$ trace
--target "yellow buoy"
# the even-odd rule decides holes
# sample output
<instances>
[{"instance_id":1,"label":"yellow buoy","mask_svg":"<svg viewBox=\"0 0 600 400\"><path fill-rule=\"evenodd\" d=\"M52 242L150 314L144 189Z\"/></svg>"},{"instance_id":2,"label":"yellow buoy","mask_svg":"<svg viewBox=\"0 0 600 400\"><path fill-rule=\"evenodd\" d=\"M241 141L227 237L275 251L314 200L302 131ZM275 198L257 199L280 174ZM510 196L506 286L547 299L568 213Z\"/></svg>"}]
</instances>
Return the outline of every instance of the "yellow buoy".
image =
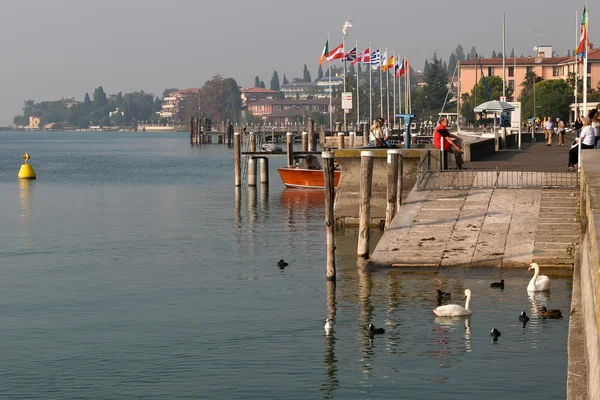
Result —
<instances>
[{"instance_id":1,"label":"yellow buoy","mask_svg":"<svg viewBox=\"0 0 600 400\"><path fill-rule=\"evenodd\" d=\"M18 174L18 178L21 179L36 179L36 174L34 170L31 165L28 164L28 159L29 161L30 157L26 152L22 157L26 163L22 165Z\"/></svg>"}]
</instances>

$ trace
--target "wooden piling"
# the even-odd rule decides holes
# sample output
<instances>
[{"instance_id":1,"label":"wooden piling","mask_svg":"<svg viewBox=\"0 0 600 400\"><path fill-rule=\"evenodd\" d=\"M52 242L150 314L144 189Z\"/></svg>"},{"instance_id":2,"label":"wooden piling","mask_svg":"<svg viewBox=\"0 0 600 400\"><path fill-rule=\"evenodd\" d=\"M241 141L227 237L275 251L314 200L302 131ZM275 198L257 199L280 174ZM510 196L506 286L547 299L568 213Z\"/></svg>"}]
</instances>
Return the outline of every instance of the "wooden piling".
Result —
<instances>
[{"instance_id":1,"label":"wooden piling","mask_svg":"<svg viewBox=\"0 0 600 400\"><path fill-rule=\"evenodd\" d=\"M292 166L294 165L293 158L293 133L288 131L286 136L287 140L287 164L288 166Z\"/></svg>"},{"instance_id":2,"label":"wooden piling","mask_svg":"<svg viewBox=\"0 0 600 400\"><path fill-rule=\"evenodd\" d=\"M267 157L263 157L259 159L260 169L260 183L268 185L269 181L269 161Z\"/></svg>"},{"instance_id":3,"label":"wooden piling","mask_svg":"<svg viewBox=\"0 0 600 400\"><path fill-rule=\"evenodd\" d=\"M241 186L241 136L239 132L235 132L234 135L234 176L235 186L237 187Z\"/></svg>"},{"instance_id":4,"label":"wooden piling","mask_svg":"<svg viewBox=\"0 0 600 400\"><path fill-rule=\"evenodd\" d=\"M396 214L400 212L400 207L402 206L403 202L402 198L403 192L403 158L401 152L398 157L398 174L397 195L397 199Z\"/></svg>"},{"instance_id":5,"label":"wooden piling","mask_svg":"<svg viewBox=\"0 0 600 400\"><path fill-rule=\"evenodd\" d=\"M257 183L257 169L256 160L254 157L250 157L248 161L248 186L250 186L255 187Z\"/></svg>"},{"instance_id":6,"label":"wooden piling","mask_svg":"<svg viewBox=\"0 0 600 400\"><path fill-rule=\"evenodd\" d=\"M335 122L335 131L338 132L342 131L342 122L336 121Z\"/></svg>"},{"instance_id":7,"label":"wooden piling","mask_svg":"<svg viewBox=\"0 0 600 400\"><path fill-rule=\"evenodd\" d=\"M328 281L335 281L336 277L335 252L335 243L334 232L335 228L334 211L335 188L334 183L334 152L322 152L324 180L325 202L325 216L327 255L327 271L326 275Z\"/></svg>"},{"instance_id":8,"label":"wooden piling","mask_svg":"<svg viewBox=\"0 0 600 400\"><path fill-rule=\"evenodd\" d=\"M275 127L273 127L271 131L271 143L274 144L275 142Z\"/></svg>"},{"instance_id":9,"label":"wooden piling","mask_svg":"<svg viewBox=\"0 0 600 400\"><path fill-rule=\"evenodd\" d=\"M308 132L302 132L302 151L304 152L308 151Z\"/></svg>"},{"instance_id":10,"label":"wooden piling","mask_svg":"<svg viewBox=\"0 0 600 400\"><path fill-rule=\"evenodd\" d=\"M385 225L386 230L397 213L397 202L398 188L397 186L399 182L398 177L398 160L400 153L400 149L393 149L387 151L387 176L388 180L387 185L387 201Z\"/></svg>"},{"instance_id":11,"label":"wooden piling","mask_svg":"<svg viewBox=\"0 0 600 400\"><path fill-rule=\"evenodd\" d=\"M370 151L361 151L360 191L359 200L359 233L357 253L358 257L368 257L369 253L370 239L370 204L372 188L372 180L374 157L374 152Z\"/></svg>"},{"instance_id":12,"label":"wooden piling","mask_svg":"<svg viewBox=\"0 0 600 400\"><path fill-rule=\"evenodd\" d=\"M344 141L344 132L338 132L337 135L338 146L336 147L339 149L344 149L345 146Z\"/></svg>"},{"instance_id":13,"label":"wooden piling","mask_svg":"<svg viewBox=\"0 0 600 400\"><path fill-rule=\"evenodd\" d=\"M316 144L314 127L314 122L311 118L308 121L308 143L309 151L316 151Z\"/></svg>"},{"instance_id":14,"label":"wooden piling","mask_svg":"<svg viewBox=\"0 0 600 400\"><path fill-rule=\"evenodd\" d=\"M354 148L356 145L356 136L355 132L350 132L349 135L349 146L350 148Z\"/></svg>"},{"instance_id":15,"label":"wooden piling","mask_svg":"<svg viewBox=\"0 0 600 400\"><path fill-rule=\"evenodd\" d=\"M254 132L250 132L249 137L249 152L256 152L256 136Z\"/></svg>"},{"instance_id":16,"label":"wooden piling","mask_svg":"<svg viewBox=\"0 0 600 400\"><path fill-rule=\"evenodd\" d=\"M190 119L190 143L193 144L194 142L194 119L192 116Z\"/></svg>"}]
</instances>

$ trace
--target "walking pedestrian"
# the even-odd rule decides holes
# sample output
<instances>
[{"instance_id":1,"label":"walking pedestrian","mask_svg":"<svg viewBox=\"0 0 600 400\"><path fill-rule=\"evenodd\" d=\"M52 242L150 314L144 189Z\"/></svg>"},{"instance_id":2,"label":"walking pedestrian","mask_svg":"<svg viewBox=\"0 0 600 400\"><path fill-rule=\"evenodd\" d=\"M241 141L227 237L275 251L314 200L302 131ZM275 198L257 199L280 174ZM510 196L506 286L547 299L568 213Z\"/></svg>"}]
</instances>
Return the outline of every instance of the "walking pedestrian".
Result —
<instances>
[{"instance_id":1,"label":"walking pedestrian","mask_svg":"<svg viewBox=\"0 0 600 400\"><path fill-rule=\"evenodd\" d=\"M552 144L552 136L554 127L554 123L552 122L551 117L547 117L547 121L544 124L544 132L546 144L547 146L551 146Z\"/></svg>"},{"instance_id":2,"label":"walking pedestrian","mask_svg":"<svg viewBox=\"0 0 600 400\"><path fill-rule=\"evenodd\" d=\"M564 147L565 126L565 123L559 118L556 119L557 123L557 130L559 142L558 146L563 147Z\"/></svg>"}]
</instances>

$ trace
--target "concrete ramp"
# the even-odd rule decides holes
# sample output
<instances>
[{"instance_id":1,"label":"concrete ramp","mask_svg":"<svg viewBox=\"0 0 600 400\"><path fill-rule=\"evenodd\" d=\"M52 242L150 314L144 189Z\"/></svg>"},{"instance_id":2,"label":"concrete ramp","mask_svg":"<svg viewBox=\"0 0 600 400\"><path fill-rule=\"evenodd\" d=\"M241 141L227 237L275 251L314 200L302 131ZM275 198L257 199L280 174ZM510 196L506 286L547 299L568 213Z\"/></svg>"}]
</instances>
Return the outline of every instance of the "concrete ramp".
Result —
<instances>
[{"instance_id":1,"label":"concrete ramp","mask_svg":"<svg viewBox=\"0 0 600 400\"><path fill-rule=\"evenodd\" d=\"M517 268L525 267L533 261L543 266L572 269L574 260L574 245L579 243L580 228L577 215L579 197L577 189L507 188L487 188L474 187L463 190L428 190L411 192L401 210L379 242L370 260L371 265L378 267L495 267ZM518 178L523 181L544 179L544 175L523 173ZM473 175L471 182L490 178ZM496 179L507 179L500 172Z\"/></svg>"}]
</instances>

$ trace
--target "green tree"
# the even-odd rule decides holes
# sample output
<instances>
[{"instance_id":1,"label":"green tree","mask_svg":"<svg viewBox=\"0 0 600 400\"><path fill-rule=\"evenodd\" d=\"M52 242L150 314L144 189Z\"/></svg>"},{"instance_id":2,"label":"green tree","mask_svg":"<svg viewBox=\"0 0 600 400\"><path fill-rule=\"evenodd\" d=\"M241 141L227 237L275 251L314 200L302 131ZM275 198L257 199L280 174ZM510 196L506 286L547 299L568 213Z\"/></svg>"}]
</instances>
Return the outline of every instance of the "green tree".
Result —
<instances>
[{"instance_id":1,"label":"green tree","mask_svg":"<svg viewBox=\"0 0 600 400\"><path fill-rule=\"evenodd\" d=\"M457 63L457 58L455 53L454 52L450 54L450 55L447 66L447 70L448 76L452 76L454 73Z\"/></svg>"},{"instance_id":2,"label":"green tree","mask_svg":"<svg viewBox=\"0 0 600 400\"><path fill-rule=\"evenodd\" d=\"M261 88L265 89L266 87L265 83L263 83L265 82L261 80L259 86Z\"/></svg>"},{"instance_id":3,"label":"green tree","mask_svg":"<svg viewBox=\"0 0 600 400\"><path fill-rule=\"evenodd\" d=\"M430 69L430 65L428 59L426 59L424 63L424 66L423 73L426 74L428 73Z\"/></svg>"},{"instance_id":4,"label":"green tree","mask_svg":"<svg viewBox=\"0 0 600 400\"><path fill-rule=\"evenodd\" d=\"M525 90L529 90L533 87L534 83L542 82L542 78L537 76L534 71L527 71L523 81L521 85Z\"/></svg>"},{"instance_id":5,"label":"green tree","mask_svg":"<svg viewBox=\"0 0 600 400\"><path fill-rule=\"evenodd\" d=\"M255 82L254 87L260 87L260 81L261 83L259 76L256 76L255 78Z\"/></svg>"},{"instance_id":6,"label":"green tree","mask_svg":"<svg viewBox=\"0 0 600 400\"><path fill-rule=\"evenodd\" d=\"M497 53L497 58L503 58L504 57L502 52L498 52L500 53Z\"/></svg>"},{"instance_id":7,"label":"green tree","mask_svg":"<svg viewBox=\"0 0 600 400\"><path fill-rule=\"evenodd\" d=\"M163 91L162 95L163 99L165 97L169 97L170 94L179 90L178 88L168 88Z\"/></svg>"},{"instance_id":8,"label":"green tree","mask_svg":"<svg viewBox=\"0 0 600 400\"><path fill-rule=\"evenodd\" d=\"M515 50L513 47L512 49L509 57L512 58L516 57L515 56Z\"/></svg>"},{"instance_id":9,"label":"green tree","mask_svg":"<svg viewBox=\"0 0 600 400\"><path fill-rule=\"evenodd\" d=\"M207 81L203 87L200 95L201 99L202 107L213 121L224 121L228 119L233 122L238 121L241 109L241 94L240 89L234 78L224 78L220 75L215 75L212 79Z\"/></svg>"},{"instance_id":10,"label":"green tree","mask_svg":"<svg viewBox=\"0 0 600 400\"><path fill-rule=\"evenodd\" d=\"M316 82L317 81L324 77L323 73L323 70L321 65L319 65L317 78Z\"/></svg>"},{"instance_id":11,"label":"green tree","mask_svg":"<svg viewBox=\"0 0 600 400\"><path fill-rule=\"evenodd\" d=\"M473 60L477 59L477 51L475 47L476 46L472 46L467 57L467 60Z\"/></svg>"},{"instance_id":12,"label":"green tree","mask_svg":"<svg viewBox=\"0 0 600 400\"><path fill-rule=\"evenodd\" d=\"M280 86L279 79L277 71L274 71L273 74L270 84L270 90L278 91L280 90Z\"/></svg>"},{"instance_id":13,"label":"green tree","mask_svg":"<svg viewBox=\"0 0 600 400\"><path fill-rule=\"evenodd\" d=\"M444 68L441 59L438 58L435 52L429 66L428 70L424 72L424 77L425 85L423 89L425 110L440 110L445 100L448 90L447 86L448 82L447 68Z\"/></svg>"},{"instance_id":14,"label":"green tree","mask_svg":"<svg viewBox=\"0 0 600 400\"><path fill-rule=\"evenodd\" d=\"M454 52L456 59L457 62L462 62L466 60L466 58L463 47L459 44Z\"/></svg>"},{"instance_id":15,"label":"green tree","mask_svg":"<svg viewBox=\"0 0 600 400\"><path fill-rule=\"evenodd\" d=\"M501 77L497 76L490 76L485 78L489 89L492 100L496 99L497 101L503 94L503 82ZM483 79L482 77L478 84L474 86L471 92L471 97L477 99L482 102L488 101L488 96ZM512 95L512 91L506 89L506 94L508 98Z\"/></svg>"},{"instance_id":16,"label":"green tree","mask_svg":"<svg viewBox=\"0 0 600 400\"><path fill-rule=\"evenodd\" d=\"M289 84L289 81L287 79L285 73L284 75L282 84L285 85Z\"/></svg>"},{"instance_id":17,"label":"green tree","mask_svg":"<svg viewBox=\"0 0 600 400\"><path fill-rule=\"evenodd\" d=\"M107 103L107 97L105 92L104 91L102 86L100 86L94 90L93 98L93 102L94 106L105 106Z\"/></svg>"},{"instance_id":18,"label":"green tree","mask_svg":"<svg viewBox=\"0 0 600 400\"><path fill-rule=\"evenodd\" d=\"M491 58L497 58L497 56L495 50L493 50L492 53Z\"/></svg>"},{"instance_id":19,"label":"green tree","mask_svg":"<svg viewBox=\"0 0 600 400\"><path fill-rule=\"evenodd\" d=\"M86 91L84 99L84 104L87 106L91 106L92 104L89 94Z\"/></svg>"},{"instance_id":20,"label":"green tree","mask_svg":"<svg viewBox=\"0 0 600 400\"><path fill-rule=\"evenodd\" d=\"M27 126L29 123L29 119L25 117L22 115L18 115L13 118L13 124L16 126Z\"/></svg>"},{"instance_id":21,"label":"green tree","mask_svg":"<svg viewBox=\"0 0 600 400\"><path fill-rule=\"evenodd\" d=\"M312 79L309 71L306 64L304 64L303 73L303 82L307 82L308 83L312 82Z\"/></svg>"},{"instance_id":22,"label":"green tree","mask_svg":"<svg viewBox=\"0 0 600 400\"><path fill-rule=\"evenodd\" d=\"M567 53L567 57L571 57L571 49L569 48Z\"/></svg>"},{"instance_id":23,"label":"green tree","mask_svg":"<svg viewBox=\"0 0 600 400\"><path fill-rule=\"evenodd\" d=\"M474 110L475 105L473 105L473 101L470 95L464 92L461 96L461 110L460 108L461 116L469 123L474 124L476 121L476 116Z\"/></svg>"}]
</instances>

